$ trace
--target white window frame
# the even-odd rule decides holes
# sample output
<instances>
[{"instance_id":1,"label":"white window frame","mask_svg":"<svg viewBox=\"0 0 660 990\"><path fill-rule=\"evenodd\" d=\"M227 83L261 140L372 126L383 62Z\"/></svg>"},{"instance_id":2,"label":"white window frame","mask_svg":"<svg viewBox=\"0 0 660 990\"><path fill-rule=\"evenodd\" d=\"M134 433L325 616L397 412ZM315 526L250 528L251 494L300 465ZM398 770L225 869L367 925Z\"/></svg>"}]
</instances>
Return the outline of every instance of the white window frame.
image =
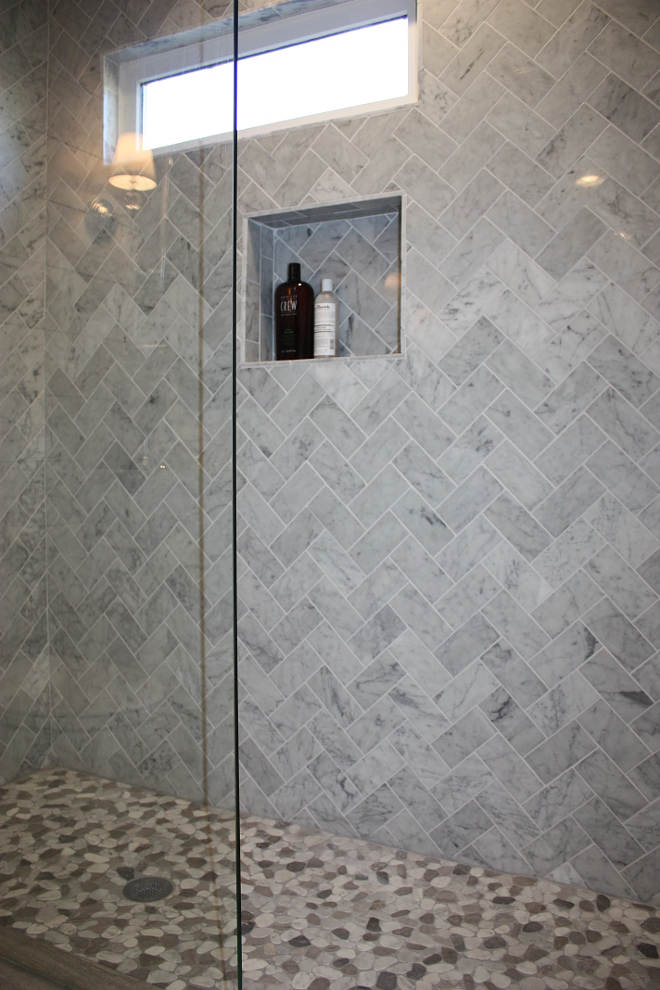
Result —
<instances>
[{"instance_id":1,"label":"white window frame","mask_svg":"<svg viewBox=\"0 0 660 990\"><path fill-rule=\"evenodd\" d=\"M405 96L273 123L239 131L239 137L244 138L319 122L379 112L418 102L418 0L347 0L328 7L307 12L274 17L266 23L249 26L252 15L247 14L248 26L242 27L239 19L238 45L239 58L284 47L403 16L408 17L408 63L409 79L408 92ZM140 54L138 49L115 52L110 57L118 69L118 133L141 133L142 83L231 60L232 37L224 21L194 39L186 44L184 34L180 45L155 52ZM226 133L152 149L158 154L198 147L228 139ZM265 8L272 12L278 8Z\"/></svg>"}]
</instances>

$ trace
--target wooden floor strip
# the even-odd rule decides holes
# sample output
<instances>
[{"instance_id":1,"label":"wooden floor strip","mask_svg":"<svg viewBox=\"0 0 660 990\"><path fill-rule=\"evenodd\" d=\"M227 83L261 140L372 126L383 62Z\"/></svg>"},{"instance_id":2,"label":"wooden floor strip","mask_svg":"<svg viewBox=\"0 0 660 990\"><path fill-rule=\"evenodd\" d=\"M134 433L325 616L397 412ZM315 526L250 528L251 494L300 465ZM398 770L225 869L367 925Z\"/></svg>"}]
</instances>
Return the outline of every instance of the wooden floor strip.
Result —
<instances>
[{"instance_id":1,"label":"wooden floor strip","mask_svg":"<svg viewBox=\"0 0 660 990\"><path fill-rule=\"evenodd\" d=\"M59 950L47 942L10 928L0 928L0 960L24 970L26 990L32 990L32 986L27 980L30 975L51 981L54 985L53 990L124 990L145 990L144 983L78 956ZM38 990L40 984L34 984L34 990Z\"/></svg>"},{"instance_id":2,"label":"wooden floor strip","mask_svg":"<svg viewBox=\"0 0 660 990\"><path fill-rule=\"evenodd\" d=\"M23 969L0 960L0 987L4 990L62 990L63 985L59 983L54 983L50 980L46 980L31 973Z\"/></svg>"}]
</instances>

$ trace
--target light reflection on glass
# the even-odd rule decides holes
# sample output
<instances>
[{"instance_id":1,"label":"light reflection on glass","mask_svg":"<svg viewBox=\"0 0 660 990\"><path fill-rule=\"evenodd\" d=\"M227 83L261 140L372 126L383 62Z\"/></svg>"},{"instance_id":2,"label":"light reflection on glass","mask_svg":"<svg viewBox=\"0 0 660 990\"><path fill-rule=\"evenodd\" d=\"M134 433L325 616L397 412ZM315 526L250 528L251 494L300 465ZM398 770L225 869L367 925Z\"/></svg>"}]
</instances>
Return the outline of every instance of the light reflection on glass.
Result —
<instances>
[{"instance_id":1,"label":"light reflection on glass","mask_svg":"<svg viewBox=\"0 0 660 990\"><path fill-rule=\"evenodd\" d=\"M604 177L597 174L587 174L577 179L575 184L582 188L594 188L600 185L604 182Z\"/></svg>"}]
</instances>

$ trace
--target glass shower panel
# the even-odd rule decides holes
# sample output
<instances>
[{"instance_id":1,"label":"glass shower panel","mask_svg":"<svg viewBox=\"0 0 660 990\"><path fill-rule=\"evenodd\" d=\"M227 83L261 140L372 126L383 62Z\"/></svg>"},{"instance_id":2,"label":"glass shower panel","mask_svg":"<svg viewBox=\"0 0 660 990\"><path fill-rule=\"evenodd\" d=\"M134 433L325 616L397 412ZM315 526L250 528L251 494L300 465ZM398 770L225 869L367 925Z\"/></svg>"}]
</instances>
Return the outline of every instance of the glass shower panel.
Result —
<instances>
[{"instance_id":1,"label":"glass shower panel","mask_svg":"<svg viewBox=\"0 0 660 990\"><path fill-rule=\"evenodd\" d=\"M46 583L44 468L43 304L45 280L45 249L47 10L24 2L0 13L0 577L0 785L39 766L50 749Z\"/></svg>"},{"instance_id":2,"label":"glass shower panel","mask_svg":"<svg viewBox=\"0 0 660 990\"><path fill-rule=\"evenodd\" d=\"M46 455L52 762L72 808L89 805L89 843L99 847L113 839L101 905L105 913L165 932L168 938L154 946L117 935L105 931L107 962L139 979L211 977L219 987L238 985L234 747L233 554L232 543L233 137L148 153L141 150L139 113L127 130L126 101L140 100L139 80L131 98L123 69L128 61L136 79L156 52L174 67L182 38L204 60L209 30L221 59L233 59L233 9L216 7L213 20L195 3L171 16L171 3L131 4L116 8L59 0L50 16L46 315L45 319ZM163 901L130 906L122 892L124 882L157 876L174 883L173 893ZM89 913L71 917L69 928L88 927Z\"/></svg>"}]
</instances>

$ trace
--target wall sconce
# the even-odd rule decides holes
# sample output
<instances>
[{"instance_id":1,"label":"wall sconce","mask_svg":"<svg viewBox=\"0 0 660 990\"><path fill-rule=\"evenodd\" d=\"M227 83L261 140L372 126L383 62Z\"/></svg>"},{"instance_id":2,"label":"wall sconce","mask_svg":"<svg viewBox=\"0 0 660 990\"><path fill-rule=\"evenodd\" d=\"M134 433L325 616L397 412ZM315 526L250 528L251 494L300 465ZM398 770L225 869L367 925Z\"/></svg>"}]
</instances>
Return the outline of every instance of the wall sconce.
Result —
<instances>
[{"instance_id":1,"label":"wall sconce","mask_svg":"<svg viewBox=\"0 0 660 990\"><path fill-rule=\"evenodd\" d=\"M113 186L126 192L125 206L128 210L135 211L142 205L142 194L154 189L157 184L155 167L152 151L141 149L141 140L135 133L125 132L119 138L115 152L113 162L112 171L108 181Z\"/></svg>"},{"instance_id":2,"label":"wall sconce","mask_svg":"<svg viewBox=\"0 0 660 990\"><path fill-rule=\"evenodd\" d=\"M110 236L114 235L116 224L116 216L112 203L100 198L96 198L91 204L85 216L85 228L91 240L96 240L100 235Z\"/></svg>"}]
</instances>

